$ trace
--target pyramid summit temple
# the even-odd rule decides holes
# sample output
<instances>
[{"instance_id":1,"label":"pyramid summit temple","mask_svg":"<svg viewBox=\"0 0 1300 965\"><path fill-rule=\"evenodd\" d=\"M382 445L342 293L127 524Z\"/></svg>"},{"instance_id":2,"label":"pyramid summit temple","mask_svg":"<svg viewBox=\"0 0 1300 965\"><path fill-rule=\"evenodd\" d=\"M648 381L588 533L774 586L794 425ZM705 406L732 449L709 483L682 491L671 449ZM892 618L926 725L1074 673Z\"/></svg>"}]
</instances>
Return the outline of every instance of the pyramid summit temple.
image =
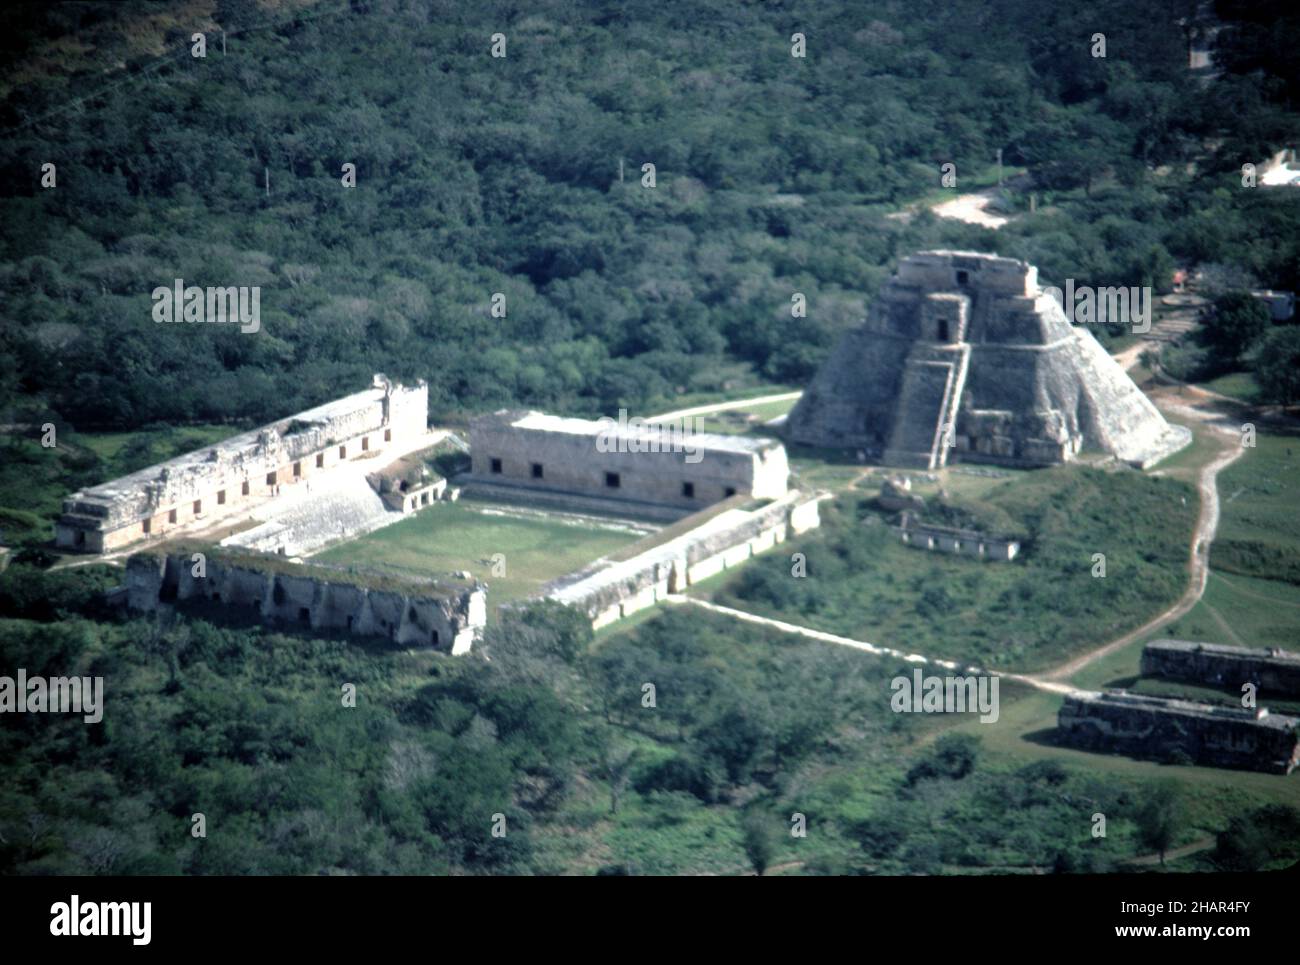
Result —
<instances>
[{"instance_id":1,"label":"pyramid summit temple","mask_svg":"<svg viewBox=\"0 0 1300 965\"><path fill-rule=\"evenodd\" d=\"M979 253L935 250L904 258L861 325L845 334L789 416L786 435L791 442L821 447L861 449L872 462L933 470L952 460L1020 466L1039 466L1070 462L1083 452L1105 454L1144 469L1191 442L1190 430L1170 424L1086 329L1071 325L1057 299L1039 287L1036 268L1020 260Z\"/></svg>"}]
</instances>

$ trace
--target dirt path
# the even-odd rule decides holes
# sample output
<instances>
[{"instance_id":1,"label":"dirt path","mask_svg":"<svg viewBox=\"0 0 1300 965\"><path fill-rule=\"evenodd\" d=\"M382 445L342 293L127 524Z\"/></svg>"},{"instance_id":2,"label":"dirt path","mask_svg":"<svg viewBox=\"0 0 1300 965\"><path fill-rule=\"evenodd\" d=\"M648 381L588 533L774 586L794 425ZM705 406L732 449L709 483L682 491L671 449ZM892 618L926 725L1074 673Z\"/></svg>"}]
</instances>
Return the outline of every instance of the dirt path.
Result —
<instances>
[{"instance_id":1,"label":"dirt path","mask_svg":"<svg viewBox=\"0 0 1300 965\"><path fill-rule=\"evenodd\" d=\"M1217 839L1212 837L1199 839L1186 845L1165 852L1165 862L1185 857L1198 852L1214 847ZM1150 854L1129 859L1123 863L1130 865L1155 865L1160 863L1160 854Z\"/></svg>"},{"instance_id":2,"label":"dirt path","mask_svg":"<svg viewBox=\"0 0 1300 965\"><path fill-rule=\"evenodd\" d=\"M1218 572L1212 572L1211 575L1232 589L1234 593L1265 602L1272 606L1281 606L1291 608L1300 608L1300 604L1281 600L1245 589L1238 584L1228 579Z\"/></svg>"},{"instance_id":3,"label":"dirt path","mask_svg":"<svg viewBox=\"0 0 1300 965\"><path fill-rule=\"evenodd\" d=\"M668 595L665 601L675 605L689 605L745 622L768 627L785 633L794 634L880 656L887 656L918 664L931 664L950 670L983 676L996 676L1020 682L1044 691L1063 694L1072 692L1075 688L1063 683L1020 674L989 670L973 666L964 667L956 661L910 653L766 617L682 595Z\"/></svg>"},{"instance_id":4,"label":"dirt path","mask_svg":"<svg viewBox=\"0 0 1300 965\"><path fill-rule=\"evenodd\" d=\"M1209 547L1215 537L1220 515L1220 507L1216 481L1218 473L1244 454L1239 435L1223 426L1224 418L1220 412L1166 402L1165 410L1182 418L1200 422L1223 438L1224 449L1198 472L1197 483L1201 503L1197 521L1190 543L1189 582L1185 592L1175 604L1136 629L1041 675L1046 680L1058 680L1072 676L1084 668L1131 644L1137 639L1166 625L1188 613L1203 596L1208 579L1208 563ZM1209 393L1202 393L1208 400Z\"/></svg>"},{"instance_id":5,"label":"dirt path","mask_svg":"<svg viewBox=\"0 0 1300 965\"><path fill-rule=\"evenodd\" d=\"M991 188L979 192L960 195L953 199L933 205L930 210L938 217L952 219L996 230L1009 223L1011 218L994 214L988 211L988 206L996 199L997 189Z\"/></svg>"},{"instance_id":6,"label":"dirt path","mask_svg":"<svg viewBox=\"0 0 1300 965\"><path fill-rule=\"evenodd\" d=\"M802 396L803 391L795 391L698 406L646 417L645 421L667 421L744 408L752 406L792 400L796 400Z\"/></svg>"}]
</instances>

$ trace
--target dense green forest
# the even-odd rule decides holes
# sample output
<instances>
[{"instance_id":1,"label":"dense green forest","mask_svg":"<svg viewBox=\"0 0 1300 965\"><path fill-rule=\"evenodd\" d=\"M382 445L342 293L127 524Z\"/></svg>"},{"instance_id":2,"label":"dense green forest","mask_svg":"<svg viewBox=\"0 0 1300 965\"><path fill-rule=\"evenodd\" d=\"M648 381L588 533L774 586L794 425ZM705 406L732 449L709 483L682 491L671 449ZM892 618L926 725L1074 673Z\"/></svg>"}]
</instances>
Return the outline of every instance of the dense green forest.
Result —
<instances>
[{"instance_id":1,"label":"dense green forest","mask_svg":"<svg viewBox=\"0 0 1300 965\"><path fill-rule=\"evenodd\" d=\"M1165 286L1174 263L1216 263L1273 288L1300 289L1300 206L1293 192L1243 189L1239 169L1295 142L1294 83L1300 21L1285 3L1218 3L1223 72L1208 82L1189 77L1183 17L1197 5L1159 0L1102 0L1085 11L1065 0L890 0L880 3L455 3L430 0L360 0L293 7L221 0L205 58L190 56L190 28L171 28L163 57L128 57L115 73L50 71L11 86L1 107L0 412L104 429L194 421L259 420L335 396L379 371L430 379L435 414L516 402L583 413L645 407L683 392L716 391L737 380L804 381L902 253L940 243L1029 258L1048 280ZM958 187L988 183L998 150L1032 177L1037 210L999 232L932 218L886 216L939 190L940 165L956 164ZM188 284L261 286L261 332L154 323L149 292L180 277ZM19 61L22 44L157 9L134 3L22 6L7 14L5 60ZM807 318L790 317L794 291L809 297ZM1092 33L1105 28L1106 58L1091 56ZM807 57L791 57L793 32L806 35ZM342 187L342 164L356 164L356 188ZM488 312L494 292L506 295L504 319ZM40 186L44 163L56 164L56 187ZM490 56L495 32L506 34L506 57ZM642 164L656 165L656 187L642 186Z\"/></svg>"},{"instance_id":2,"label":"dense green forest","mask_svg":"<svg viewBox=\"0 0 1300 965\"><path fill-rule=\"evenodd\" d=\"M92 727L71 716L5 714L0 722L0 873L178 874L607 873L734 872L785 865L811 873L1123 871L1127 859L1154 851L1147 829L1176 813L1179 843L1196 834L1218 832L1218 848L1200 866L1238 870L1282 866L1296 859L1296 809L1252 801L1247 793L1171 797L1158 780L1099 775L1055 761L995 761L967 734L943 734L942 715L897 715L888 710L888 680L907 666L738 624L671 611L590 651L590 633L571 614L551 608L493 628L483 649L458 660L248 627L215 626L200 619L159 623L107 617L97 609L97 578L82 571L43 572L17 563L0 575L0 607L23 618L0 622L0 665L51 675L72 672L102 675L112 712ZM1090 815L1100 808L1110 817L1107 838L1090 836ZM809 833L790 835L792 814L804 815ZM1001 695L1005 711L1018 697L1010 683ZM345 683L356 686L355 707L342 700ZM656 699L648 707L643 682L654 682Z\"/></svg>"}]
</instances>

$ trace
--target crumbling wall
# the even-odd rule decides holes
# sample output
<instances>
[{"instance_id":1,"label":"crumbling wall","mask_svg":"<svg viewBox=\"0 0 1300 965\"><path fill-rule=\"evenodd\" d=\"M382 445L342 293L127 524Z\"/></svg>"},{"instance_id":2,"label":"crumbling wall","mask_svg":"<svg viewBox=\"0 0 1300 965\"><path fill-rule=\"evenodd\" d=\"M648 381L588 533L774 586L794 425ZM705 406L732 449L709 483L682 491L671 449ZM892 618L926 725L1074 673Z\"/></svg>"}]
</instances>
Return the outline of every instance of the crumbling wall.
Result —
<instances>
[{"instance_id":1,"label":"crumbling wall","mask_svg":"<svg viewBox=\"0 0 1300 965\"><path fill-rule=\"evenodd\" d=\"M1287 774L1300 762L1300 741L1296 740L1300 719L1270 714L1267 710L1251 711L1170 699L1120 693L1075 692L1066 696L1058 715L1058 736L1065 743L1091 751L1124 753L1134 757L1176 760L1179 752L1196 764Z\"/></svg>"},{"instance_id":2,"label":"crumbling wall","mask_svg":"<svg viewBox=\"0 0 1300 965\"><path fill-rule=\"evenodd\" d=\"M400 645L437 648L456 654L466 653L481 636L486 622L486 591L482 585L414 587L397 591L350 582L346 572L324 577L317 567L299 567L281 562L263 565L248 560L232 561L216 556L205 556L200 575L191 554L138 553L128 559L125 584L128 607L146 613L177 602L200 601L257 617L270 624L382 637Z\"/></svg>"},{"instance_id":3,"label":"crumbling wall","mask_svg":"<svg viewBox=\"0 0 1300 965\"><path fill-rule=\"evenodd\" d=\"M1144 676L1154 676L1187 681L1238 690L1246 683L1253 684L1258 690L1282 696L1300 697L1300 654L1277 649L1259 649L1210 643L1170 640L1157 640L1145 645L1141 660L1141 671Z\"/></svg>"}]
</instances>

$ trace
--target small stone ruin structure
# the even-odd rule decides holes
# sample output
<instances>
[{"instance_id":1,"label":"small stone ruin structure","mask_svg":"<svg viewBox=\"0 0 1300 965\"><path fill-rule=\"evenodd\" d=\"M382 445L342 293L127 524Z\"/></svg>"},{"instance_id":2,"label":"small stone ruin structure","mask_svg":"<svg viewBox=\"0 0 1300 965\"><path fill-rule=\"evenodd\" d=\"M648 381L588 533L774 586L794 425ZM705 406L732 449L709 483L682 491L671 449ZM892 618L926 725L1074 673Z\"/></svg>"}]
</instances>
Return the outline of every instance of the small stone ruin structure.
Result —
<instances>
[{"instance_id":1,"label":"small stone ruin structure","mask_svg":"<svg viewBox=\"0 0 1300 965\"><path fill-rule=\"evenodd\" d=\"M367 475L367 481L380 497L387 509L399 513L408 514L429 506L441 499L447 494L447 480L429 469L427 465L431 450L423 450L397 459L379 471Z\"/></svg>"},{"instance_id":2,"label":"small stone ruin structure","mask_svg":"<svg viewBox=\"0 0 1300 965\"><path fill-rule=\"evenodd\" d=\"M1058 736L1063 742L1086 750L1123 753L1131 756L1172 760L1180 751L1189 761L1202 765L1288 774L1300 761L1300 718L1270 714L1266 708L1252 710L1121 692L1096 692L1076 691L1066 696L1058 715Z\"/></svg>"},{"instance_id":3,"label":"small stone ruin structure","mask_svg":"<svg viewBox=\"0 0 1300 965\"><path fill-rule=\"evenodd\" d=\"M967 555L977 558L998 561L1010 561L1019 554L1020 544L1018 540L1007 537L981 533L973 530L933 525L922 522L911 513L906 511L901 514L900 522L894 529L903 544L913 548Z\"/></svg>"},{"instance_id":4,"label":"small stone ruin structure","mask_svg":"<svg viewBox=\"0 0 1300 965\"><path fill-rule=\"evenodd\" d=\"M980 253L939 250L919 253L903 259L861 326L845 334L789 416L786 437L793 442L821 447L857 449L879 464L934 469L952 460L1039 467L1073 461L1083 450L1096 450L1144 469L1190 442L1190 430L1170 425L1086 328L1072 326L1056 298L1038 286L1037 269L1023 261Z\"/></svg>"},{"instance_id":5,"label":"small stone ruin structure","mask_svg":"<svg viewBox=\"0 0 1300 965\"><path fill-rule=\"evenodd\" d=\"M908 476L886 478L882 483L877 502L883 509L891 512L905 510L919 510L924 509L926 503L924 497L912 493L912 481Z\"/></svg>"},{"instance_id":6,"label":"small stone ruin structure","mask_svg":"<svg viewBox=\"0 0 1300 965\"><path fill-rule=\"evenodd\" d=\"M246 613L270 624L385 638L399 645L438 649L457 655L468 653L482 635L486 620L486 588L482 583L459 576L425 580L293 562L270 556L211 547L197 547L183 551L134 553L128 560L126 574L126 604L134 611L151 612L179 601L216 606L230 614ZM202 554L202 575L195 576L195 553Z\"/></svg>"},{"instance_id":7,"label":"small stone ruin structure","mask_svg":"<svg viewBox=\"0 0 1300 965\"><path fill-rule=\"evenodd\" d=\"M1252 683L1258 690L1279 696L1300 697L1300 654L1276 648L1260 649L1221 644L1164 639L1150 642L1144 648L1141 660L1141 673L1145 676L1161 677L1238 690L1243 684Z\"/></svg>"}]
</instances>

